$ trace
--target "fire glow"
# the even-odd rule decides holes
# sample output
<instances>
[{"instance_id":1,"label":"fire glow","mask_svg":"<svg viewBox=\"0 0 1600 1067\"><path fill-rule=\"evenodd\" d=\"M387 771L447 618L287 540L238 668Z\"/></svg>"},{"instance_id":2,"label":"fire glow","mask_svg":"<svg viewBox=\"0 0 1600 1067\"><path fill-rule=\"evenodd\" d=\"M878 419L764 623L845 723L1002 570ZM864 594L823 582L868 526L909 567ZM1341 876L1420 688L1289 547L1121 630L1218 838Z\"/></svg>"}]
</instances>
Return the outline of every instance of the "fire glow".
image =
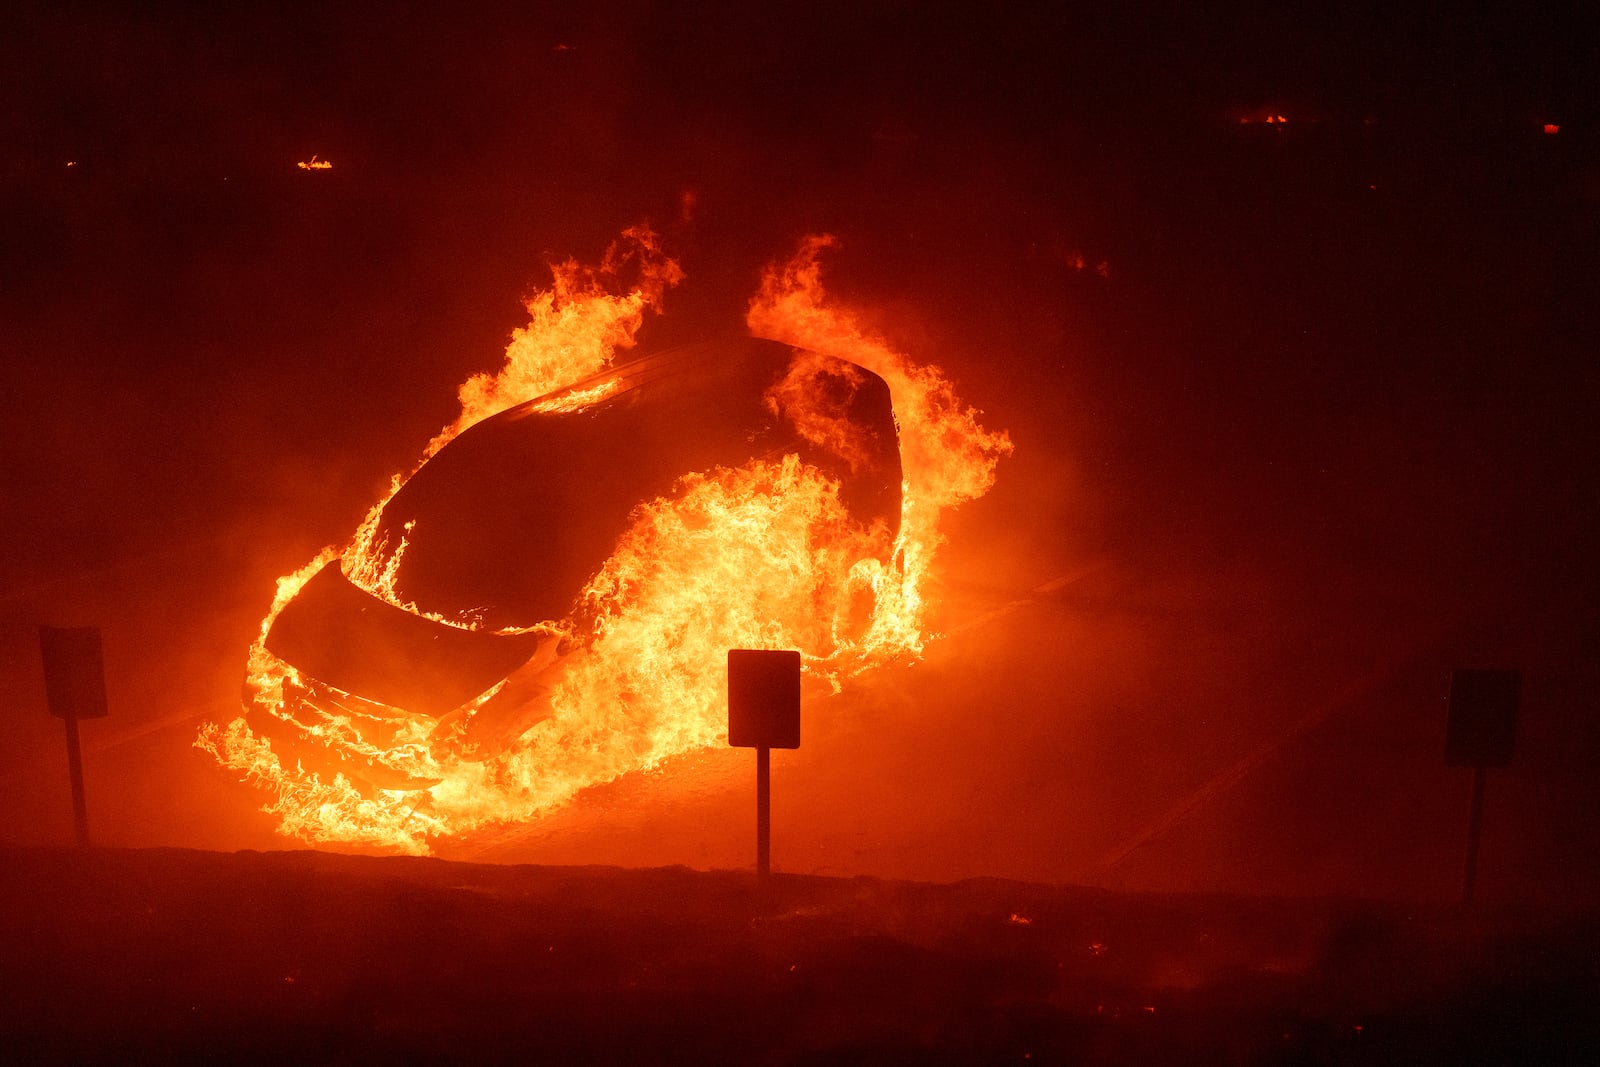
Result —
<instances>
[{"instance_id":1,"label":"fire glow","mask_svg":"<svg viewBox=\"0 0 1600 1067\"><path fill-rule=\"evenodd\" d=\"M204 727L195 744L266 792L281 833L304 840L426 853L431 840L538 817L592 787L725 740L726 711L722 672L727 647L799 648L810 684L839 689L862 671L915 659L923 649L927 581L938 547L940 514L986 493L1011 445L1005 434L986 430L937 368L915 364L825 297L819 259L832 239L811 237L788 263L769 267L747 312L749 334L796 349L788 375L767 392L766 405L792 423L796 438L839 458L839 469L856 469L859 428L830 415L838 405L823 393L862 368L886 382L898 433L898 525L850 514L839 479L795 451L682 473L670 494L636 502L622 536L561 617L519 621L515 626L413 602L406 581L413 524L386 530L384 510L421 467L469 428L519 404L533 417L560 418L602 410L621 379L603 375L683 275L649 230L628 230L596 268L569 261L554 268L554 284L528 301L529 324L515 331L500 372L474 376L460 387L461 415L427 444L417 470L398 476L343 550L331 546L280 583L246 667L249 715ZM268 647L274 623L302 590L330 563L361 593L443 627L525 641L539 650L504 680L442 716L378 704L320 684ZM330 766L309 766L291 753L311 748L338 757Z\"/></svg>"}]
</instances>

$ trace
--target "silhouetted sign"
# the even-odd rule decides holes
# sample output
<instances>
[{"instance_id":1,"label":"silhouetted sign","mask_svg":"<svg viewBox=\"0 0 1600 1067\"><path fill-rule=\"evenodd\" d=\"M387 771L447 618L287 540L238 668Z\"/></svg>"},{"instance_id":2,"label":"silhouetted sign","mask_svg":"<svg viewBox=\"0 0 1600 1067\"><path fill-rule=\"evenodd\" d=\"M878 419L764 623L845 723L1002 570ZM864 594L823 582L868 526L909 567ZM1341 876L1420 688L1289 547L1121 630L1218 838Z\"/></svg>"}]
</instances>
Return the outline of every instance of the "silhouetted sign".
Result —
<instances>
[{"instance_id":1,"label":"silhouetted sign","mask_svg":"<svg viewBox=\"0 0 1600 1067\"><path fill-rule=\"evenodd\" d=\"M795 651L728 650L729 745L739 747L796 749L800 743L800 653Z\"/></svg>"},{"instance_id":2,"label":"silhouetted sign","mask_svg":"<svg viewBox=\"0 0 1600 1067\"><path fill-rule=\"evenodd\" d=\"M1458 670L1453 672L1448 702L1446 750L1446 762L1448 766L1503 767L1511 762L1520 689L1520 673L1513 670Z\"/></svg>"},{"instance_id":3,"label":"silhouetted sign","mask_svg":"<svg viewBox=\"0 0 1600 1067\"><path fill-rule=\"evenodd\" d=\"M83 719L107 716L100 629L94 628L58 628L41 626L40 639L44 668L47 701L51 715L65 719Z\"/></svg>"}]
</instances>

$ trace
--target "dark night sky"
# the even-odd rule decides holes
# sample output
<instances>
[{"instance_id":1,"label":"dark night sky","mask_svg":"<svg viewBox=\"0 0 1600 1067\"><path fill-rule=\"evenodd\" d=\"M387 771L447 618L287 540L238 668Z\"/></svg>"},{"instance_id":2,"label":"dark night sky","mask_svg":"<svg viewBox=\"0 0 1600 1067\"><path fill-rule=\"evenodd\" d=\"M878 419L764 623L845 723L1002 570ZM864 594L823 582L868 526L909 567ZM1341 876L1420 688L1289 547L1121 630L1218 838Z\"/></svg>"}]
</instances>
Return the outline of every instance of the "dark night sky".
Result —
<instances>
[{"instance_id":1,"label":"dark night sky","mask_svg":"<svg viewBox=\"0 0 1600 1067\"><path fill-rule=\"evenodd\" d=\"M1571 9L1296 13L1265 3L1218 13L926 10L905 3L769 12L637 3L590 13L573 6L333 5L297 16L276 3L218 8L25 5L0 47L0 340L4 345L0 667L13 706L0 725L0 804L18 814L7 840L65 841L71 825L57 725L44 715L34 630L42 622L104 626L113 718L85 726L92 816L108 843L272 847L253 799L187 746L198 723L236 708L243 653L279 575L349 533L373 497L451 415L455 383L494 364L548 258L595 256L621 227L650 218L689 273L646 345L735 327L761 266L813 231L839 235L832 287L914 355L947 366L963 394L1018 443L995 491L952 522L940 643L918 668L879 676L812 715L776 816L794 868L948 878L984 874L1148 887L1448 897L1455 881L1467 778L1441 767L1444 686L1454 665L1520 665L1526 681L1518 764L1491 777L1484 889L1500 896L1576 897L1599 884L1594 693L1600 649L1594 305L1600 192L1594 40ZM744 767L714 755L607 789L488 854L496 858L735 865L745 861ZM1284 130L1238 120L1271 112L1291 118ZM1082 573L1054 594L1030 595L1042 582ZM315 152L333 171L297 171Z\"/></svg>"}]
</instances>

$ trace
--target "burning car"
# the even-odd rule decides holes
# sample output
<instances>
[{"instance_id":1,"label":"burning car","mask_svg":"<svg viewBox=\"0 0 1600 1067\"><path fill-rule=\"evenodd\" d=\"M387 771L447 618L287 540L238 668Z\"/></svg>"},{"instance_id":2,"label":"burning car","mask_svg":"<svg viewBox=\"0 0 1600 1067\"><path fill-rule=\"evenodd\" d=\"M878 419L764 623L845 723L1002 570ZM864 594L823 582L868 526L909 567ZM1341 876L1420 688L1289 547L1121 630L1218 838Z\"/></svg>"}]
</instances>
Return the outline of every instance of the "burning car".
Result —
<instances>
[{"instance_id":1,"label":"burning car","mask_svg":"<svg viewBox=\"0 0 1600 1067\"><path fill-rule=\"evenodd\" d=\"M386 742L405 724L426 719L428 755L481 761L498 755L550 712L551 686L604 629L605 598L584 594L645 503L672 498L687 472L710 472L791 457L837 486L838 500L867 552L887 564L900 522L902 470L889 388L880 377L851 362L768 341L742 338L678 348L630 361L475 423L429 459L378 510L352 548L324 565L278 613L265 633L265 648L294 672L280 700L255 699L251 722L306 763L395 790L438 784L407 745L395 756ZM764 576L752 573L734 596L751 595Z\"/></svg>"},{"instance_id":2,"label":"burning car","mask_svg":"<svg viewBox=\"0 0 1600 1067\"><path fill-rule=\"evenodd\" d=\"M632 228L598 265L556 264L554 286L528 299L529 326L513 331L503 367L461 384L461 415L432 441L410 477L398 477L350 540L283 578L248 656L244 715L203 726L195 744L269 794L265 807L286 836L426 854L433 841L539 817L589 788L718 744L726 736L725 651L733 647L798 649L813 690L839 689L857 673L916 658L922 647L925 588L944 510L984 495L1011 444L1005 433L985 430L937 367L915 364L823 298L818 257L832 239L809 237L788 263L769 265L745 318L750 334L616 361L681 272L647 228Z\"/></svg>"}]
</instances>

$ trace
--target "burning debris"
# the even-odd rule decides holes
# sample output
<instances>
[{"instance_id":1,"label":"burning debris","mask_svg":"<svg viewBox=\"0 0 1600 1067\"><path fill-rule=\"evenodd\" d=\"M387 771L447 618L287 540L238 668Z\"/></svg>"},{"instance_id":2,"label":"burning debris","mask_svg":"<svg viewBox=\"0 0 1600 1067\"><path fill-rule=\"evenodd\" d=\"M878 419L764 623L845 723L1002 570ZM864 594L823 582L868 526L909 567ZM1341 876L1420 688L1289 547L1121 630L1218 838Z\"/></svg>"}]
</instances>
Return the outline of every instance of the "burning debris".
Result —
<instances>
[{"instance_id":1,"label":"burning debris","mask_svg":"<svg viewBox=\"0 0 1600 1067\"><path fill-rule=\"evenodd\" d=\"M681 272L644 229L629 231L597 269L560 265L553 288L530 301L531 324L514 335L504 370L462 386L462 416L429 444L422 463L373 508L348 547L328 550L281 584L250 657L246 716L205 729L196 744L274 794L267 807L287 835L424 852L429 838L537 815L588 787L718 741L725 727L719 672L726 647L798 647L811 677L836 688L850 675L921 650L922 583L938 543L939 511L985 492L1010 441L982 429L936 369L914 366L823 301L817 258L827 239L811 240L788 266L770 271L748 317L753 336L688 346L613 363ZM625 272L636 279L625 294L612 292Z\"/></svg>"}]
</instances>

